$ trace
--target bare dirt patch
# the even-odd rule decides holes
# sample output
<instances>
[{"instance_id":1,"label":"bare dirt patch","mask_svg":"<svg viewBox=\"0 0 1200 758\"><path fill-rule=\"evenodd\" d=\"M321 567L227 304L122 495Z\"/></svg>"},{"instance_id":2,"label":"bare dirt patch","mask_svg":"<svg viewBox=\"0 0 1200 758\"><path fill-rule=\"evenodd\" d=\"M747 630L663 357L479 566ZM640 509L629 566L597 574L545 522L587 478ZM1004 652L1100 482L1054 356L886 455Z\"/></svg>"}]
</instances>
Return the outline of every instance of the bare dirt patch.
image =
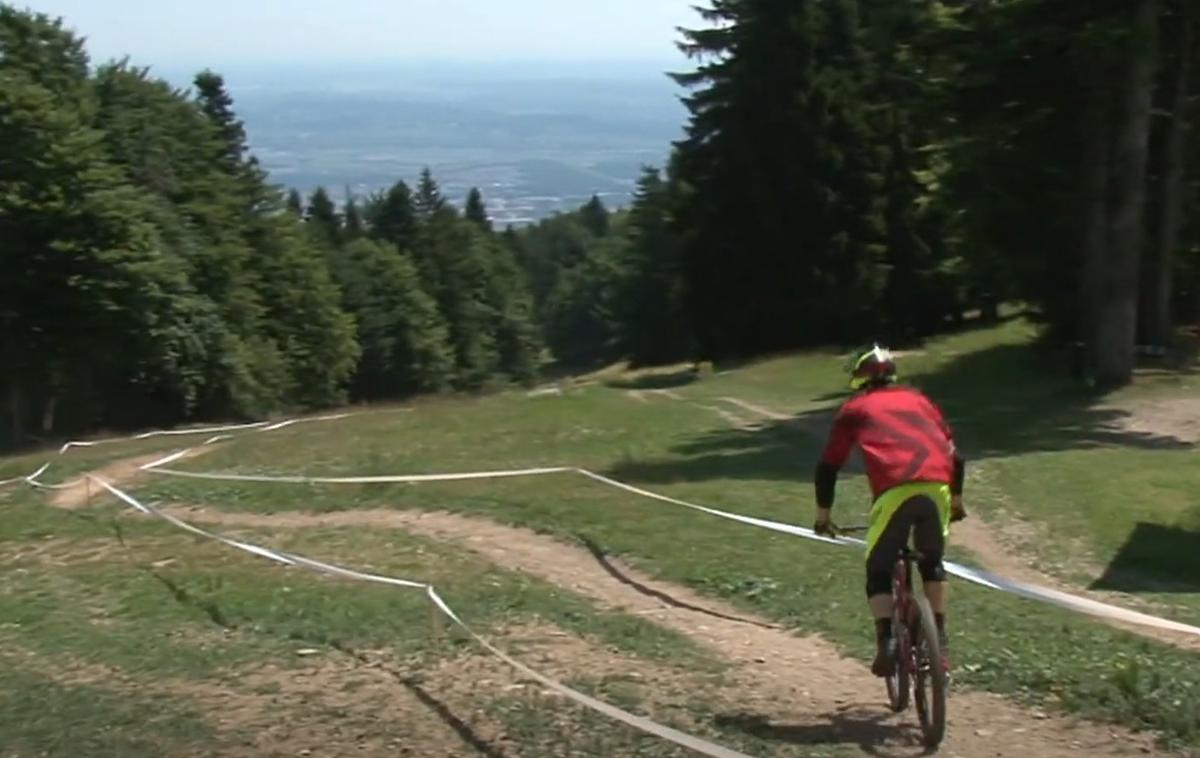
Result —
<instances>
[{"instance_id":1,"label":"bare dirt patch","mask_svg":"<svg viewBox=\"0 0 1200 758\"><path fill-rule=\"evenodd\" d=\"M1200 444L1200 396L1157 397L1104 407L1121 412L1121 418L1112 424L1123 431L1194 445Z\"/></svg>"},{"instance_id":2,"label":"bare dirt patch","mask_svg":"<svg viewBox=\"0 0 1200 758\"><path fill-rule=\"evenodd\" d=\"M726 724L793 743L845 745L873 755L906 756L922 754L911 716L896 718L882 705L882 688L861 663L842 657L832 645L818 636L797 636L722 602L652 578L612 558L529 531L453 514L376 511L329 513L238 514L197 508L175 510L178 515L200 521L253 527L362 526L400 528L413 533L456 542L503 566L529 573L579 593L608 608L638 614L688 636L734 664L721 685L737 695L735 707L721 717ZM1096 756L1156 752L1151 737L1030 711L997 696L975 692L954 692L951 702L951 724L944 752L966 758L1019 754L1049 758L1069 758L1084 750Z\"/></svg>"},{"instance_id":3,"label":"bare dirt patch","mask_svg":"<svg viewBox=\"0 0 1200 758\"><path fill-rule=\"evenodd\" d=\"M153 454L116 461L77 479L64 488L55 490L50 500L51 505L59 508L72 509L87 507L97 495L101 494L104 490L89 477L97 477L115 485L132 483L145 474L140 467L163 458L163 452L157 452ZM201 446L190 449L182 459L189 459L201 456L214 448Z\"/></svg>"}]
</instances>

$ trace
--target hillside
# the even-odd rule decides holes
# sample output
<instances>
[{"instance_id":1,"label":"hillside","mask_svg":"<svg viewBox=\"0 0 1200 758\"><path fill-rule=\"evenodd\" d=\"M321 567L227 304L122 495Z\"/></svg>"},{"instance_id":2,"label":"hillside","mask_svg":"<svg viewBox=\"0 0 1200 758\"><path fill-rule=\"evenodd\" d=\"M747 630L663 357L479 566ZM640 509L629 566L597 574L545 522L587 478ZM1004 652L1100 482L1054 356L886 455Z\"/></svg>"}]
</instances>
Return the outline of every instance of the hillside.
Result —
<instances>
[{"instance_id":1,"label":"hillside","mask_svg":"<svg viewBox=\"0 0 1200 758\"><path fill-rule=\"evenodd\" d=\"M747 527L565 474L475 481L335 485L202 481L137 471L137 466L211 434L71 448L43 476L49 484L91 469L174 516L248 541L348 567L431 583L468 624L533 669L630 711L753 755L913 754L913 726L886 713L882 690L861 665L871 643L861 598L860 553ZM4 730L20 754L66 755L87 744L89 755L297 753L547 755L684 755L685 750L609 723L509 669L445 623L433 624L422 593L308 575L122 512L117 502L80 485L44 495L14 484L0 492L6 514L0 533L9 579L0 590ZM689 372L603 372L536 391L428 399L402 407L357 408L348 418L242 430L169 467L192 472L317 476L399 475L576 466L689 502L802 526L811 519L809 472L841 381L839 356L816 352L733 366L694 382ZM1197 538L1194 452L1196 373L1154 375L1103 401L1080 395L1039 368L1028 325L1016 319L996 328L946 337L903 359L905 373L946 405L970 458L969 519L952 538L954 558L1182 622L1200 624L1200 601L1189 579ZM994 755L999 745L1034 756L1195 750L1198 741L1196 639L1117 627L1048 606L961 583L952 601L955 665L948 752L959 756ZM839 518L853 522L865 511L865 486L856 475L840 485ZM49 452L0 461L0 478L29 473ZM1069 711L1112 725L1072 724Z\"/></svg>"}]
</instances>

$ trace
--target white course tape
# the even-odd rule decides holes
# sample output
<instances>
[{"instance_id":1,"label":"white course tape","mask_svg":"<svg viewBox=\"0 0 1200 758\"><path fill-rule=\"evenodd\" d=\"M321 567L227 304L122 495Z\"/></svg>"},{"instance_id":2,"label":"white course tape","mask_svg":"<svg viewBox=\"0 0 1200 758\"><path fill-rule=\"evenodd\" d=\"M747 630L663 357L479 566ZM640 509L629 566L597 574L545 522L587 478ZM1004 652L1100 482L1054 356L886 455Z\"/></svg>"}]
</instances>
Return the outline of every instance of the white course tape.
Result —
<instances>
[{"instance_id":1,"label":"white course tape","mask_svg":"<svg viewBox=\"0 0 1200 758\"><path fill-rule=\"evenodd\" d=\"M1113 620L1193 635L1200 636L1200 627L1157 617L1048 588L1021 582L987 571L947 562L946 567L948 572L979 585L1047 603L1099 618ZM845 538L831 539L819 536L807 528L712 509L643 490L582 469L576 470L594 480L644 496L676 504L716 516L779 532L830 543L866 546L863 540Z\"/></svg>"},{"instance_id":2,"label":"white course tape","mask_svg":"<svg viewBox=\"0 0 1200 758\"><path fill-rule=\"evenodd\" d=\"M191 452L191 448L175 452L139 467L139 469L144 471L166 465L179 459Z\"/></svg>"},{"instance_id":3,"label":"white course tape","mask_svg":"<svg viewBox=\"0 0 1200 758\"><path fill-rule=\"evenodd\" d=\"M212 480L261 482L268 483L309 483L332 484L430 482L533 476L571 472L580 474L592 480L641 496L677 505L710 515L772 531L830 544L863 546L863 540L848 538L825 538L804 527L715 509L645 490L581 468L571 467L555 467L502 471L472 472L448 474L359 477L299 477L185 472L148 466L145 470L166 475ZM1150 615L1056 590L1011 579L987 571L947 562L946 567L949 573L982 586L1039 601L1102 619L1127 623L1196 636L1200 636L1200 627Z\"/></svg>"},{"instance_id":4,"label":"white course tape","mask_svg":"<svg viewBox=\"0 0 1200 758\"><path fill-rule=\"evenodd\" d=\"M162 436L186 436L202 434L211 434L221 432L267 427L271 422L263 421L253 423L197 428L166 430L157 430L143 433L130 438L136 440L142 440Z\"/></svg>"},{"instance_id":5,"label":"white course tape","mask_svg":"<svg viewBox=\"0 0 1200 758\"><path fill-rule=\"evenodd\" d=\"M832 544L843 544L838 540L816 535L811 529L769 520L762 519L710 508L645 490L609 478L584 469L573 469L577 472L593 480L642 496L678 505L719 517L774 531Z\"/></svg>"},{"instance_id":6,"label":"white course tape","mask_svg":"<svg viewBox=\"0 0 1200 758\"><path fill-rule=\"evenodd\" d=\"M269 426L263 427L261 431L265 432L272 431L288 427L298 422L298 419L290 419L276 423Z\"/></svg>"},{"instance_id":7,"label":"white course tape","mask_svg":"<svg viewBox=\"0 0 1200 758\"><path fill-rule=\"evenodd\" d=\"M265 421L251 423L171 430L155 430L128 437L116 437L85 441L69 441L63 444L58 451L58 456L63 456L73 447L89 447L116 442L146 439L163 436L187 436L217 432L242 431L256 429L263 431L274 431L298 423L319 422L340 420L356 415L353 411L320 416L296 418L274 423ZM45 463L30 475L6 480L0 480L0 487L20 481L24 481L33 486L45 489L65 489L82 484L83 478L55 485L43 484L37 481L40 477L52 464L52 460ZM221 433L211 437L202 444L205 446L234 437L236 435ZM169 461L165 459L150 465L164 465ZM142 470L147 470L150 466L143 466ZM402 408L397 410L411 410ZM187 453L183 451L179 456Z\"/></svg>"},{"instance_id":8,"label":"white course tape","mask_svg":"<svg viewBox=\"0 0 1200 758\"><path fill-rule=\"evenodd\" d=\"M113 441L114 440L101 440L97 441L68 441L59 449L59 455L65 454L70 449L73 447L91 447Z\"/></svg>"},{"instance_id":9,"label":"white course tape","mask_svg":"<svg viewBox=\"0 0 1200 758\"><path fill-rule=\"evenodd\" d=\"M70 489L80 486L86 481L83 477L76 479L61 483L51 484L46 484L33 479L28 479L26 483L36 489L58 491Z\"/></svg>"},{"instance_id":10,"label":"white course tape","mask_svg":"<svg viewBox=\"0 0 1200 758\"><path fill-rule=\"evenodd\" d=\"M986 571L946 561L947 572L979 585L1040 601L1099 618L1155 628L1200 637L1200 627L1170 620L1089 599L1053 589L1025 583Z\"/></svg>"},{"instance_id":11,"label":"white course tape","mask_svg":"<svg viewBox=\"0 0 1200 758\"><path fill-rule=\"evenodd\" d=\"M50 466L52 462L46 462L34 472L25 478L27 482L34 483Z\"/></svg>"},{"instance_id":12,"label":"white course tape","mask_svg":"<svg viewBox=\"0 0 1200 758\"><path fill-rule=\"evenodd\" d=\"M429 584L375 574L365 573L240 541L197 527L141 502L102 479L94 478L98 483L119 499L143 514L158 518L193 534L217 541L229 546L284 565L303 567L322 574L424 591L435 607L485 649L512 667L558 693L584 706L644 732L670 741L714 758L748 758L752 757L636 715L586 695L538 672L513 658L474 632Z\"/></svg>"},{"instance_id":13,"label":"white course tape","mask_svg":"<svg viewBox=\"0 0 1200 758\"><path fill-rule=\"evenodd\" d=\"M396 475L344 477L285 476L242 474L209 474L161 468L155 463L142 467L147 471L171 476L220 481L301 484L367 484L431 482L522 477L569 472L577 470L570 467L558 467L511 470L425 475ZM183 451L167 458L177 459L188 451Z\"/></svg>"}]
</instances>

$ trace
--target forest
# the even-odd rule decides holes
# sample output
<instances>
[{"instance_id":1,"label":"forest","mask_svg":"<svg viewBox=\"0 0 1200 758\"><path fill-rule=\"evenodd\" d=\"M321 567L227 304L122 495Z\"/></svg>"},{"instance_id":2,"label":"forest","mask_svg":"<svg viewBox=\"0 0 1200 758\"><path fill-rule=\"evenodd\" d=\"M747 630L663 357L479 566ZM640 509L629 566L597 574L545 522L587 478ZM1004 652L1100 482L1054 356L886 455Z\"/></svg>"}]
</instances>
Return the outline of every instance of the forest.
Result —
<instances>
[{"instance_id":1,"label":"forest","mask_svg":"<svg viewBox=\"0 0 1200 758\"><path fill-rule=\"evenodd\" d=\"M449 390L474 391L536 381L542 372L626 359L637 365L742 359L776 351L877 340L905 346L971 319L993 319L1004 301L1026 303L1044 324L1047 341L1081 346L1088 379L1103 388L1130 382L1139 346L1171 347L1179 326L1200 320L1200 157L1195 133L1200 7L1185 0L707 0L694 27L678 33L691 70L671 72L691 116L667 166L644 168L631 207L607 210L599 200L522 229L492 229L482 193L446 199L431 172L340 204L323 188L308 196L273 185L253 156L223 77L204 70L182 91L127 60L94 64L66 21L0 4L0 444L15 446L68 433L270 414Z\"/></svg>"}]
</instances>

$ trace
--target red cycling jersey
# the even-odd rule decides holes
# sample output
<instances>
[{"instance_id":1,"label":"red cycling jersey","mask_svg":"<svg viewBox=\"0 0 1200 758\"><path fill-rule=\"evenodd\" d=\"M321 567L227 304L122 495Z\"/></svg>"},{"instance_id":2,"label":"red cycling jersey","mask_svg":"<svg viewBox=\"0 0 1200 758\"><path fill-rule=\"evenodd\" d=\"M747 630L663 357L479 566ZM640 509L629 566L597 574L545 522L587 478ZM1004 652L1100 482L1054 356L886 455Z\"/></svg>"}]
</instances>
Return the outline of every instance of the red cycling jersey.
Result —
<instances>
[{"instance_id":1,"label":"red cycling jersey","mask_svg":"<svg viewBox=\"0 0 1200 758\"><path fill-rule=\"evenodd\" d=\"M837 469L843 466L856 444L861 449L872 494L877 498L891 488L911 482L954 482L956 453L951 430L939 408L919 390L908 387L886 387L864 392L847 401L836 417L827 445L822 456L822 463Z\"/></svg>"}]
</instances>

